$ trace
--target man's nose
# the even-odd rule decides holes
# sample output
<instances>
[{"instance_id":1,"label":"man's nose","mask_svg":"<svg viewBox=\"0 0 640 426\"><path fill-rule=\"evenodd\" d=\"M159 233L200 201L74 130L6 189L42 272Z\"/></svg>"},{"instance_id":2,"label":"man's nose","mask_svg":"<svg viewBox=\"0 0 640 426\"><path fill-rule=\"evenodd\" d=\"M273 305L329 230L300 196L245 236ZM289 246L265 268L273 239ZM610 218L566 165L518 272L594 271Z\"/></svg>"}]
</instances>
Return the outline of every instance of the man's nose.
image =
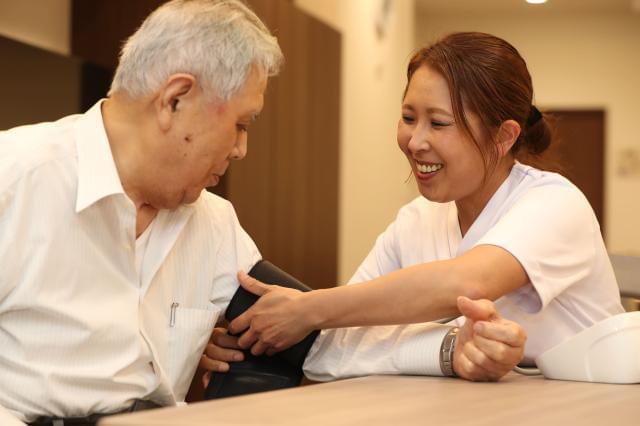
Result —
<instances>
[{"instance_id":1,"label":"man's nose","mask_svg":"<svg viewBox=\"0 0 640 426\"><path fill-rule=\"evenodd\" d=\"M247 136L242 134L238 139L231 153L230 158L233 160L241 160L246 157L247 151Z\"/></svg>"}]
</instances>

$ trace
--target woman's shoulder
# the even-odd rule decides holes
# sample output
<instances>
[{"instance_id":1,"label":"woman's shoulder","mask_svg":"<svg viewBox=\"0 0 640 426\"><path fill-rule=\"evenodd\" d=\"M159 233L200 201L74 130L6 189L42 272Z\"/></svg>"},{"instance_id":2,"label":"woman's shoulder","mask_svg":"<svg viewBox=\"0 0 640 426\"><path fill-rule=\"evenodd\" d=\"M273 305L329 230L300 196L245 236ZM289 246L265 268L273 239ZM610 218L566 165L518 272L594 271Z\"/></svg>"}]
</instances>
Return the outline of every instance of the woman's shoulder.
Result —
<instances>
[{"instance_id":1,"label":"woman's shoulder","mask_svg":"<svg viewBox=\"0 0 640 426\"><path fill-rule=\"evenodd\" d=\"M525 188L542 187L562 187L580 192L580 191L570 180L558 173L539 169L522 163L517 162L513 167L510 177L519 184L517 186Z\"/></svg>"},{"instance_id":2,"label":"woman's shoulder","mask_svg":"<svg viewBox=\"0 0 640 426\"><path fill-rule=\"evenodd\" d=\"M556 194L560 195L589 204L581 190L567 178L558 173L538 169L534 167L519 163L516 163L509 177L510 183L510 193L512 200L521 198L522 196L535 197L539 197L552 196L552 194Z\"/></svg>"},{"instance_id":3,"label":"woman's shoulder","mask_svg":"<svg viewBox=\"0 0 640 426\"><path fill-rule=\"evenodd\" d=\"M575 213L576 209L591 214L592 210L589 202L581 190L567 178L558 173L541 170L521 163L516 163L510 176L511 184L510 193L505 204L514 205L524 201L538 204L546 209L560 210L565 209L567 214L571 212Z\"/></svg>"}]
</instances>

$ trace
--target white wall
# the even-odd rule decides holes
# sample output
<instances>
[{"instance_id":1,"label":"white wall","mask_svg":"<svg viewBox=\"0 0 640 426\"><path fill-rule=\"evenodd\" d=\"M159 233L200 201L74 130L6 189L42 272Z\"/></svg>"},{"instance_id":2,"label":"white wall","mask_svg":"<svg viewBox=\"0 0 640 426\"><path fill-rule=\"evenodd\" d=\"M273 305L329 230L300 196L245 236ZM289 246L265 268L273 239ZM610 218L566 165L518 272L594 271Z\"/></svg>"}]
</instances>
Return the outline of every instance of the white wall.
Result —
<instances>
[{"instance_id":1,"label":"white wall","mask_svg":"<svg viewBox=\"0 0 640 426\"><path fill-rule=\"evenodd\" d=\"M20 41L58 53L68 55L70 51L70 0L0 0L0 35Z\"/></svg>"},{"instance_id":2,"label":"white wall","mask_svg":"<svg viewBox=\"0 0 640 426\"><path fill-rule=\"evenodd\" d=\"M338 267L340 284L348 279L371 248L377 235L392 221L399 207L417 195L414 181L404 183L410 172L408 163L396 145L396 128L400 113L401 94L405 83L405 68L414 46L414 32L413 28L414 0L391 0L385 36L378 39L374 24L384 4L383 0L296 0L297 6L340 31L342 39L341 127L339 202L339 252Z\"/></svg>"},{"instance_id":3,"label":"white wall","mask_svg":"<svg viewBox=\"0 0 640 426\"><path fill-rule=\"evenodd\" d=\"M606 14L549 16L538 14L533 16L517 15L501 15L494 13L490 16L457 14L453 15L435 14L418 16L416 27L417 45L423 45L448 32L473 30L488 32L504 38L516 46L528 63L533 79L536 102L544 108L601 108L605 110L606 120L605 220L606 240L609 251L624 254L640 255L640 156L640 132L637 125L640 119L640 14ZM619 172L626 162L632 169L627 174ZM629 164L629 155L637 157L635 161Z\"/></svg>"}]
</instances>

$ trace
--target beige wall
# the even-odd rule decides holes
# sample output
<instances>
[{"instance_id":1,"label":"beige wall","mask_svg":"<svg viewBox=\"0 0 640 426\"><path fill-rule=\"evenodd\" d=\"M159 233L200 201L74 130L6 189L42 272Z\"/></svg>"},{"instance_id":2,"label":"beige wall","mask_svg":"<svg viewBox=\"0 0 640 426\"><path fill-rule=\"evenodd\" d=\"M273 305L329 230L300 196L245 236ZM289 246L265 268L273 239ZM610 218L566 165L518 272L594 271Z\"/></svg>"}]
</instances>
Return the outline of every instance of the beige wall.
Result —
<instances>
[{"instance_id":1,"label":"beige wall","mask_svg":"<svg viewBox=\"0 0 640 426\"><path fill-rule=\"evenodd\" d=\"M418 17L416 26L417 44L422 45L447 32L472 30L488 32L504 38L516 46L527 61L532 75L537 105L547 108L603 108L606 112L606 131L605 210L608 249L612 252L640 255L640 165L637 160L626 175L620 172L630 152L640 160L640 133L637 127L640 113L640 14L593 14L550 16L539 14L533 16L515 15L499 15L494 12L491 16L473 15L428 15L424 13Z\"/></svg>"},{"instance_id":2,"label":"beige wall","mask_svg":"<svg viewBox=\"0 0 640 426\"><path fill-rule=\"evenodd\" d=\"M371 248L377 235L392 221L399 207L417 195L414 182L404 183L411 170L396 144L396 127L400 112L401 95L405 81L405 67L414 45L413 18L413 0L391 1L384 38L377 38L375 26L384 2L380 0L296 0L297 6L339 30L343 37L342 54L340 180L339 213L339 252L338 267L340 284L348 279Z\"/></svg>"},{"instance_id":3,"label":"beige wall","mask_svg":"<svg viewBox=\"0 0 640 426\"><path fill-rule=\"evenodd\" d=\"M70 0L0 0L0 34L7 37L62 54L70 54Z\"/></svg>"}]
</instances>

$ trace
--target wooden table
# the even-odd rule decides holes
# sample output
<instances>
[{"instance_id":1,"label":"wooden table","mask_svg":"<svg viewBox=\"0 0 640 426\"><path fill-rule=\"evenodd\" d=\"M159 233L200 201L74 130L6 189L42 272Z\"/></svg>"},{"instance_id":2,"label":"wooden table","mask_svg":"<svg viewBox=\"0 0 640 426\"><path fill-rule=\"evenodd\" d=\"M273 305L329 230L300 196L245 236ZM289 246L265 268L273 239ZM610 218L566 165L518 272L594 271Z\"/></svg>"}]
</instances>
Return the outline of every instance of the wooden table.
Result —
<instances>
[{"instance_id":1,"label":"wooden table","mask_svg":"<svg viewBox=\"0 0 640 426\"><path fill-rule=\"evenodd\" d=\"M640 425L640 385L614 385L546 380L541 377L527 377L511 373L498 383L473 383L458 379L408 376L375 376L300 387L292 389L198 403L183 407L174 407L105 418L99 426L190 425L408 425L567 425L609 425L613 426Z\"/></svg>"}]
</instances>

